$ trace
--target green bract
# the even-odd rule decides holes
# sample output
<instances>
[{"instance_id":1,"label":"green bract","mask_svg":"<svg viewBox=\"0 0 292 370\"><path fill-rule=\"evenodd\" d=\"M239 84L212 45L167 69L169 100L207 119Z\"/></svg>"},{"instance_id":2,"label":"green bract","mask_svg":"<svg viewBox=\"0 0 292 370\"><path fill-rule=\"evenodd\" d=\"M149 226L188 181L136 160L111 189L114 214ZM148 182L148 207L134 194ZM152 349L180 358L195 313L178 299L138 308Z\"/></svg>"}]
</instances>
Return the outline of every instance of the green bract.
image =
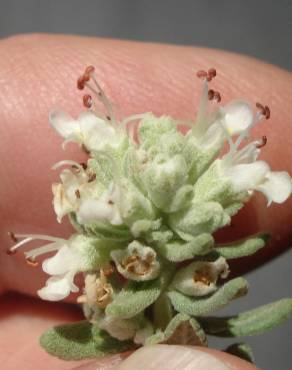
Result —
<instances>
[{"instance_id":1,"label":"green bract","mask_svg":"<svg viewBox=\"0 0 292 370\"><path fill-rule=\"evenodd\" d=\"M68 160L57 163L54 167L68 166L61 173L61 183L53 185L54 207L59 223L66 214L77 232L68 240L42 235L15 235L19 238L28 237L11 248L12 252L33 239L48 240L49 244L25 253L30 262L42 254L55 251L56 255L43 261L43 270L51 276L44 287L38 293L44 299L56 301L80 290L74 283L75 274L84 273L84 289L77 301L83 305L86 322L54 328L42 336L41 344L49 353L68 360L102 356L106 354L155 343L207 345L206 335L237 336L255 334L278 325L291 315L292 300L288 299L232 317L206 317L247 293L248 283L240 277L225 282L229 271L228 260L251 255L263 247L267 239L267 234L261 234L227 244L216 243L213 234L219 229L229 225L232 217L237 213L256 191L262 192L270 203L283 203L292 193L291 177L285 172L272 172L267 163L257 160L265 140L259 140L242 145L253 126L262 118L269 118L268 108L264 107L256 115L247 102L235 100L223 107L216 107L215 100L220 101L220 94L209 89L207 81L214 79L214 70L199 73L205 78L202 96L196 122L181 122L166 116L157 117L150 113L132 116L120 122L116 119L110 103L95 78L94 69L90 66L77 84L81 89L87 84L104 107L105 115L93 107L80 115L77 121L59 110L50 115L51 124L66 141L74 141L85 150L89 157L86 163L81 164ZM229 347L226 351L251 359L251 349L242 343ZM187 134L179 131L182 124L187 124ZM88 108L90 100L87 95L85 102ZM226 144L229 149L220 155Z\"/></svg>"}]
</instances>

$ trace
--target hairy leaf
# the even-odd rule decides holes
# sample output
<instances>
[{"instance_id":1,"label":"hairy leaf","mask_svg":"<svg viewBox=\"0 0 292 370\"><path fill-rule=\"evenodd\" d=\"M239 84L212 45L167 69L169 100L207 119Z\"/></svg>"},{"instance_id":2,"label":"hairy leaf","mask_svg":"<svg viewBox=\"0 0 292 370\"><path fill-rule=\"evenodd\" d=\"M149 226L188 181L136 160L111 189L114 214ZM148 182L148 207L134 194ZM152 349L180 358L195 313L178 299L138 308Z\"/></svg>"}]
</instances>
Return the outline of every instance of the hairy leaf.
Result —
<instances>
[{"instance_id":1,"label":"hairy leaf","mask_svg":"<svg viewBox=\"0 0 292 370\"><path fill-rule=\"evenodd\" d=\"M232 300L241 296L247 293L248 288L248 284L246 280L240 277L229 281L226 283L213 294L210 296L203 298L194 298L186 296L176 291L172 291L168 293L168 295L176 311L187 314L193 316L204 315L215 311L223 307L228 304Z\"/></svg>"},{"instance_id":2,"label":"hairy leaf","mask_svg":"<svg viewBox=\"0 0 292 370\"><path fill-rule=\"evenodd\" d=\"M265 246L266 241L268 240L269 236L268 234L262 234L257 236L233 243L228 244L224 245L220 245L216 246L215 251L217 252L226 259L231 259L238 258L251 255L255 253L260 249Z\"/></svg>"},{"instance_id":3,"label":"hairy leaf","mask_svg":"<svg viewBox=\"0 0 292 370\"><path fill-rule=\"evenodd\" d=\"M106 315L115 318L127 319L135 316L146 309L146 308L157 300L161 292L161 288L160 284L159 279L153 281L143 282L130 282L114 299L106 308Z\"/></svg>"},{"instance_id":4,"label":"hairy leaf","mask_svg":"<svg viewBox=\"0 0 292 370\"><path fill-rule=\"evenodd\" d=\"M234 344L229 346L224 352L231 354L240 358L244 360L249 362L254 363L254 356L251 348L248 344L244 343L236 343Z\"/></svg>"},{"instance_id":5,"label":"hairy leaf","mask_svg":"<svg viewBox=\"0 0 292 370\"><path fill-rule=\"evenodd\" d=\"M279 325L292 316L292 299L287 298L257 308L235 316L230 317L212 318L213 317L205 318L201 318L200 321L208 334L226 337L235 337L259 334L275 327Z\"/></svg>"},{"instance_id":6,"label":"hairy leaf","mask_svg":"<svg viewBox=\"0 0 292 370\"><path fill-rule=\"evenodd\" d=\"M167 259L172 262L182 262L182 261L194 258L195 256L204 255L211 251L214 241L212 235L207 233L203 233L194 238L188 242L185 243L180 241L175 241L164 244L159 244L157 248L160 254L161 254Z\"/></svg>"},{"instance_id":7,"label":"hairy leaf","mask_svg":"<svg viewBox=\"0 0 292 370\"><path fill-rule=\"evenodd\" d=\"M105 332L92 325L87 321L82 321L77 323L58 326L51 329L43 334L40 339L41 346L50 354L65 360L77 360L100 357L110 354L121 352L136 347L131 341L120 341L110 336Z\"/></svg>"}]
</instances>

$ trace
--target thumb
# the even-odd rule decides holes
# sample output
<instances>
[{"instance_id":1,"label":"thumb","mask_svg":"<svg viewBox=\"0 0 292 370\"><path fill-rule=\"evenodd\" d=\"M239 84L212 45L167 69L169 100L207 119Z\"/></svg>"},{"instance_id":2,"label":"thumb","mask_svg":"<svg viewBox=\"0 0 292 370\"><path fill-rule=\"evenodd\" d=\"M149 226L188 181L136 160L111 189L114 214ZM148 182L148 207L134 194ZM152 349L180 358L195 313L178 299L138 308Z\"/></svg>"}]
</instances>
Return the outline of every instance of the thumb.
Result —
<instances>
[{"instance_id":1,"label":"thumb","mask_svg":"<svg viewBox=\"0 0 292 370\"><path fill-rule=\"evenodd\" d=\"M249 363L231 355L221 352L215 350L180 346L176 345L156 345L143 347L136 351L123 362L121 357L114 356L105 362L93 363L95 362L90 363L74 369L75 370L135 370L139 369L148 370L229 370L256 370L257 368ZM121 360L122 362L118 364Z\"/></svg>"}]
</instances>

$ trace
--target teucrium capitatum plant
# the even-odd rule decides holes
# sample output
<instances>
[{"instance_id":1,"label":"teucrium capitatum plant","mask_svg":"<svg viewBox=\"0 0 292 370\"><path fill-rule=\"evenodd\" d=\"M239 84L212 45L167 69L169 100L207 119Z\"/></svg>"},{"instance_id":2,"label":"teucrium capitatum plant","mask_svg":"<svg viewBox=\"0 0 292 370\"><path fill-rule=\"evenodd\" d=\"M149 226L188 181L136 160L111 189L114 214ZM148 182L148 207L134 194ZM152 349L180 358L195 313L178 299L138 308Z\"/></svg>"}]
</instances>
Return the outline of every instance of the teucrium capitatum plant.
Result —
<instances>
[{"instance_id":1,"label":"teucrium capitatum plant","mask_svg":"<svg viewBox=\"0 0 292 370\"><path fill-rule=\"evenodd\" d=\"M89 156L87 163L79 163L69 160L58 162L53 168L65 167L60 174L61 182L53 185L54 207L59 222L67 215L76 231L68 240L44 235L26 235L10 234L16 243L8 252L13 253L23 245L35 239L49 241L47 245L25 252L28 261L34 264L39 255L57 252L42 263L44 271L51 276L44 287L37 292L41 298L53 301L60 300L80 290L74 282L75 274L84 273L84 288L77 301L82 304L87 321L54 328L41 336L41 345L50 353L66 360L94 357L155 343L208 345L206 335L227 336L243 336L255 334L271 328L288 318L292 312L292 299L286 299L231 317L209 317L219 309L247 293L248 283L240 277L224 282L229 272L228 260L251 255L264 246L267 235L261 234L226 245L217 244L213 237L215 231L230 224L232 216L237 213L256 191L262 192L269 202L283 203L290 195L292 190L291 177L285 172L273 172L267 163L257 159L261 149L266 143L266 138L244 144L252 129L262 118L270 118L269 108L258 103L256 114L246 101L235 100L222 107L216 107L222 98L219 93L208 88L208 83L217 75L214 69L197 74L205 82L196 122L187 124L189 129L184 136L179 130L181 122L166 116L156 117L150 113L132 116L120 122L115 116L111 104L96 80L93 67L88 67L77 83L79 88L88 87L96 97L97 102L89 95L84 95L84 104L88 109L75 120L62 111L53 111L50 116L50 123L65 140L64 146L70 141L78 144ZM227 351L251 359L250 348L241 343L229 347ZM225 155L219 155L225 143L229 148Z\"/></svg>"}]
</instances>

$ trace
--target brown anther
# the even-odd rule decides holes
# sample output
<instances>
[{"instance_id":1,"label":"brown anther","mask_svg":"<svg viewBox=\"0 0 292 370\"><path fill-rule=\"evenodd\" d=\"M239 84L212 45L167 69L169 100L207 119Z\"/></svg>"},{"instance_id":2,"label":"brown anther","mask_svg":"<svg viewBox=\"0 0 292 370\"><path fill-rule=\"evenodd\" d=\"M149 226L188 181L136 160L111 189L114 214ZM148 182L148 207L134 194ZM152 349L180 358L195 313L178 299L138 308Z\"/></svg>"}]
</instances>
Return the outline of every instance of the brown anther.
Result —
<instances>
[{"instance_id":1,"label":"brown anther","mask_svg":"<svg viewBox=\"0 0 292 370\"><path fill-rule=\"evenodd\" d=\"M96 178L96 174L94 173L89 173L88 176L88 183L93 182Z\"/></svg>"},{"instance_id":2,"label":"brown anther","mask_svg":"<svg viewBox=\"0 0 292 370\"><path fill-rule=\"evenodd\" d=\"M106 116L106 119L109 121L111 121L111 117L110 116Z\"/></svg>"},{"instance_id":3,"label":"brown anther","mask_svg":"<svg viewBox=\"0 0 292 370\"><path fill-rule=\"evenodd\" d=\"M256 145L256 149L257 148L259 149L263 147L267 144L267 138L268 137L264 136L262 137L262 141Z\"/></svg>"},{"instance_id":4,"label":"brown anther","mask_svg":"<svg viewBox=\"0 0 292 370\"><path fill-rule=\"evenodd\" d=\"M91 65L91 66L86 67L85 72L84 74L88 74L89 75L93 73L94 73L95 69L95 67Z\"/></svg>"},{"instance_id":5,"label":"brown anther","mask_svg":"<svg viewBox=\"0 0 292 370\"><path fill-rule=\"evenodd\" d=\"M256 105L257 108L259 109L260 113L264 115L265 117L265 108L261 103L257 102Z\"/></svg>"},{"instance_id":6,"label":"brown anther","mask_svg":"<svg viewBox=\"0 0 292 370\"><path fill-rule=\"evenodd\" d=\"M76 197L79 199L81 198L81 195L79 189L76 189L75 192Z\"/></svg>"},{"instance_id":7,"label":"brown anther","mask_svg":"<svg viewBox=\"0 0 292 370\"><path fill-rule=\"evenodd\" d=\"M17 243L18 241L18 240L14 233L10 231L9 230L8 235L12 240L13 242Z\"/></svg>"},{"instance_id":8,"label":"brown anther","mask_svg":"<svg viewBox=\"0 0 292 370\"><path fill-rule=\"evenodd\" d=\"M26 260L27 264L33 267L36 267L38 264L37 260L36 262L35 259L31 258L26 258Z\"/></svg>"},{"instance_id":9,"label":"brown anther","mask_svg":"<svg viewBox=\"0 0 292 370\"><path fill-rule=\"evenodd\" d=\"M81 148L86 154L90 154L90 152L84 144L82 144Z\"/></svg>"},{"instance_id":10,"label":"brown anther","mask_svg":"<svg viewBox=\"0 0 292 370\"><path fill-rule=\"evenodd\" d=\"M256 105L256 106L259 110L262 115L267 119L271 118L270 117L270 108L266 105L267 106L263 106L261 103L257 102Z\"/></svg>"},{"instance_id":11,"label":"brown anther","mask_svg":"<svg viewBox=\"0 0 292 370\"><path fill-rule=\"evenodd\" d=\"M9 249L6 251L7 256L8 255L12 255L16 254L17 250Z\"/></svg>"},{"instance_id":12,"label":"brown anther","mask_svg":"<svg viewBox=\"0 0 292 370\"><path fill-rule=\"evenodd\" d=\"M214 91L214 99L217 103L221 102L221 96L219 92L218 91Z\"/></svg>"},{"instance_id":13,"label":"brown anther","mask_svg":"<svg viewBox=\"0 0 292 370\"><path fill-rule=\"evenodd\" d=\"M87 169L87 164L83 162L79 164L81 165L80 166L85 170Z\"/></svg>"},{"instance_id":14,"label":"brown anther","mask_svg":"<svg viewBox=\"0 0 292 370\"><path fill-rule=\"evenodd\" d=\"M77 81L77 87L79 90L83 90L85 86L84 76L80 76Z\"/></svg>"},{"instance_id":15,"label":"brown anther","mask_svg":"<svg viewBox=\"0 0 292 370\"><path fill-rule=\"evenodd\" d=\"M199 70L196 75L197 75L198 78L202 79L206 79L208 74L207 73L207 72L203 70Z\"/></svg>"},{"instance_id":16,"label":"brown anther","mask_svg":"<svg viewBox=\"0 0 292 370\"><path fill-rule=\"evenodd\" d=\"M91 108L93 103L93 101L91 95L87 94L83 96L83 105L87 108Z\"/></svg>"},{"instance_id":17,"label":"brown anther","mask_svg":"<svg viewBox=\"0 0 292 370\"><path fill-rule=\"evenodd\" d=\"M205 285L209 285L208 286L211 284L212 278L208 269L203 267L198 271L196 271L193 278L194 282L200 282Z\"/></svg>"},{"instance_id":18,"label":"brown anther","mask_svg":"<svg viewBox=\"0 0 292 370\"><path fill-rule=\"evenodd\" d=\"M265 116L267 120L270 118L270 109L266 104L265 109Z\"/></svg>"},{"instance_id":19,"label":"brown anther","mask_svg":"<svg viewBox=\"0 0 292 370\"><path fill-rule=\"evenodd\" d=\"M80 170L78 166L74 164L75 165L73 165L70 167L78 172L80 171L78 170Z\"/></svg>"},{"instance_id":20,"label":"brown anther","mask_svg":"<svg viewBox=\"0 0 292 370\"><path fill-rule=\"evenodd\" d=\"M115 267L113 265L110 265L106 266L104 269L103 267L103 272L106 277L110 276L111 275L115 272Z\"/></svg>"},{"instance_id":21,"label":"brown anther","mask_svg":"<svg viewBox=\"0 0 292 370\"><path fill-rule=\"evenodd\" d=\"M216 75L217 73L215 68L210 68L208 71L208 76L212 77L211 78L211 79L215 77L216 77Z\"/></svg>"},{"instance_id":22,"label":"brown anther","mask_svg":"<svg viewBox=\"0 0 292 370\"><path fill-rule=\"evenodd\" d=\"M90 74L88 73L84 73L83 78L84 82L88 82L90 79Z\"/></svg>"},{"instance_id":23,"label":"brown anther","mask_svg":"<svg viewBox=\"0 0 292 370\"><path fill-rule=\"evenodd\" d=\"M213 100L214 96L214 90L210 89L208 92L208 98L209 100Z\"/></svg>"},{"instance_id":24,"label":"brown anther","mask_svg":"<svg viewBox=\"0 0 292 370\"><path fill-rule=\"evenodd\" d=\"M112 200L108 200L108 204L111 205L115 204L114 203Z\"/></svg>"}]
</instances>

